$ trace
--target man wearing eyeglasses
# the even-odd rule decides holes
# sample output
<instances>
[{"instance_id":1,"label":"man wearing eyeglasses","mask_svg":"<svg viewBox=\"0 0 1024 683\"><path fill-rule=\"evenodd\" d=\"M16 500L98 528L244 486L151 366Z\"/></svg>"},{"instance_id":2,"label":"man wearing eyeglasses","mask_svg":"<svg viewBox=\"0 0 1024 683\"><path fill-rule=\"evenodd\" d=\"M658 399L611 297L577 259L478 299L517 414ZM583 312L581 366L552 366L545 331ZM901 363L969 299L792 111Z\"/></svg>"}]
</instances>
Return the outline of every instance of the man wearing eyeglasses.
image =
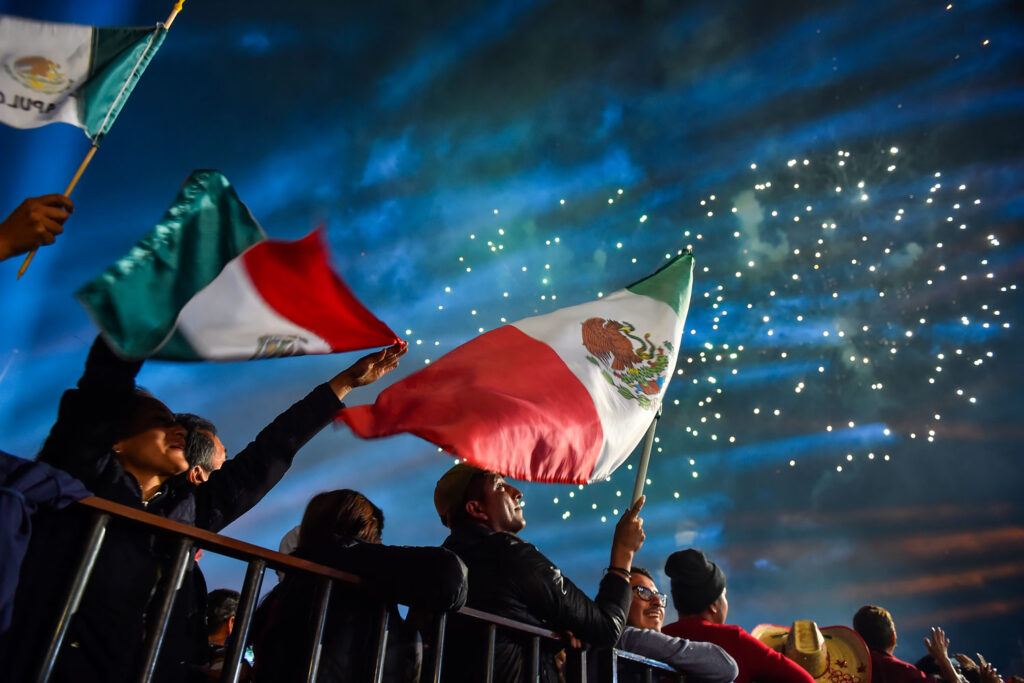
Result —
<instances>
[{"instance_id":1,"label":"man wearing eyeglasses","mask_svg":"<svg viewBox=\"0 0 1024 683\"><path fill-rule=\"evenodd\" d=\"M664 662L686 674L687 680L702 683L731 683L739 672L736 662L720 647L711 643L686 640L662 634L661 629L665 614L667 595L658 591L653 577L647 569L633 565L631 571L630 583L633 595L627 618L627 624L617 644L617 648Z\"/></svg>"}]
</instances>

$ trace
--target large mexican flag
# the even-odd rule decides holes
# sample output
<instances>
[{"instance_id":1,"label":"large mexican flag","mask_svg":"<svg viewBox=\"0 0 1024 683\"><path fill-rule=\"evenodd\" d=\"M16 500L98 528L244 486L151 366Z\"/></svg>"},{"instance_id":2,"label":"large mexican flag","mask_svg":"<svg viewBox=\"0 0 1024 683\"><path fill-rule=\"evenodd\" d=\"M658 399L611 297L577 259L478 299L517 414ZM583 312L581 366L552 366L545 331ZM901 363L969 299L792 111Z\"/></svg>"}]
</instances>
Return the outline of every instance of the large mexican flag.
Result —
<instances>
[{"instance_id":1,"label":"large mexican flag","mask_svg":"<svg viewBox=\"0 0 1024 683\"><path fill-rule=\"evenodd\" d=\"M332 269L320 230L294 242L269 240L222 173L206 170L193 172L162 219L124 256L79 290L76 295L102 331L109 344L122 355L135 358L152 357L171 360L242 360L298 355L334 353L389 345L400 339L365 307Z\"/></svg>"},{"instance_id":2,"label":"large mexican flag","mask_svg":"<svg viewBox=\"0 0 1024 683\"><path fill-rule=\"evenodd\" d=\"M414 433L474 465L518 479L580 484L605 479L624 461L643 436L662 401L673 373L692 290L693 256L688 253L676 257L651 276L597 300L512 323L476 337L421 370L384 390L374 404L343 409L338 416L358 435L366 439L404 432Z\"/></svg>"},{"instance_id":3,"label":"large mexican flag","mask_svg":"<svg viewBox=\"0 0 1024 683\"><path fill-rule=\"evenodd\" d=\"M0 122L16 128L33 128L56 122L68 123L82 128L89 137L96 139L107 133L142 74L166 37L166 30L160 25L148 28L106 28L29 20L0 14Z\"/></svg>"}]
</instances>

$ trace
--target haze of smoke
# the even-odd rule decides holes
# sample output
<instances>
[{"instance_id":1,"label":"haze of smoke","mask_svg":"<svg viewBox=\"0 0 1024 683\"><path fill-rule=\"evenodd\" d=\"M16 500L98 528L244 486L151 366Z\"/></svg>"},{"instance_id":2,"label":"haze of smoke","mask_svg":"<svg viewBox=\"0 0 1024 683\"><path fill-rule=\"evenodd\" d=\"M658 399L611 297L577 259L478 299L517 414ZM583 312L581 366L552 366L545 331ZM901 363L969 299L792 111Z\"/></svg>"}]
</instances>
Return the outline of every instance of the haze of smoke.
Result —
<instances>
[{"instance_id":1,"label":"haze of smoke","mask_svg":"<svg viewBox=\"0 0 1024 683\"><path fill-rule=\"evenodd\" d=\"M752 190L745 190L734 197L733 204L737 209L736 216L738 220L742 243L739 247L747 249L750 253L761 257L763 261L776 262L786 257L789 251L789 243L785 234L776 232L772 237L778 239L776 244L764 240L761 232L764 216L764 211Z\"/></svg>"},{"instance_id":2,"label":"haze of smoke","mask_svg":"<svg viewBox=\"0 0 1024 683\"><path fill-rule=\"evenodd\" d=\"M889 257L889 265L895 269L901 269L911 266L920 256L924 250L920 245L915 242L909 242L901 249L892 253Z\"/></svg>"}]
</instances>

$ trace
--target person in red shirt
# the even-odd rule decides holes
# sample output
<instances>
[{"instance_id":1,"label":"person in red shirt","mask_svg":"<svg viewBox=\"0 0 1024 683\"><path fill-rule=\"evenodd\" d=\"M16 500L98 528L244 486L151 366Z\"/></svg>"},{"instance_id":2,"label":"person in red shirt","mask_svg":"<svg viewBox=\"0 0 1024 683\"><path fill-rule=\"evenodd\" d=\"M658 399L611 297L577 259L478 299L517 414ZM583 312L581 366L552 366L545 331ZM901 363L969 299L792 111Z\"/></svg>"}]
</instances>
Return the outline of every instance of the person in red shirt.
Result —
<instances>
[{"instance_id":1,"label":"person in red shirt","mask_svg":"<svg viewBox=\"0 0 1024 683\"><path fill-rule=\"evenodd\" d=\"M688 549L672 553L666 562L665 571L670 578L673 603L680 616L678 621L663 627L662 633L691 640L711 642L720 646L736 661L739 671L734 683L815 683L814 678L797 664L767 646L740 627L724 624L729 610L726 595L726 579L723 571L699 550Z\"/></svg>"},{"instance_id":2,"label":"person in red shirt","mask_svg":"<svg viewBox=\"0 0 1024 683\"><path fill-rule=\"evenodd\" d=\"M931 678L917 667L893 656L897 640L894 622L890 613L884 608L874 605L865 605L858 610L853 619L853 627L863 639L870 650L872 662L872 683L928 683ZM925 646L935 661L945 683L959 683L960 679L948 656L948 639L941 628L933 627L931 631L932 637L924 639Z\"/></svg>"}]
</instances>

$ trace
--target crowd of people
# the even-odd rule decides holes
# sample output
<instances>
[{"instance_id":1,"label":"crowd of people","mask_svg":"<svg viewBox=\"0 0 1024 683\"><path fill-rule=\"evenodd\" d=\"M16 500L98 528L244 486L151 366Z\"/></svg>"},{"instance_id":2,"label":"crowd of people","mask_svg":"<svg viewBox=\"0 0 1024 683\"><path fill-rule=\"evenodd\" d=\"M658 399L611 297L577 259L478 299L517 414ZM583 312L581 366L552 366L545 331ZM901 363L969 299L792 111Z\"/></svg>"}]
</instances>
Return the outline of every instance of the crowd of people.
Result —
<instances>
[{"instance_id":1,"label":"crowd of people","mask_svg":"<svg viewBox=\"0 0 1024 683\"><path fill-rule=\"evenodd\" d=\"M539 680L548 683L564 680L567 648L620 649L666 663L695 683L926 683L933 677L949 683L1003 683L990 663L949 652L949 641L938 627L925 642L929 655L914 665L895 658L895 622L884 608L867 604L854 615L852 625L822 628L810 620L749 632L726 622L729 610L725 572L699 549L683 549L669 555L664 567L679 620L663 626L669 596L659 590L653 573L632 563L644 540L641 496L615 525L607 568L593 599L521 534L525 527L521 492L501 475L458 463L437 480L434 497L435 510L450 533L440 548L384 545L384 512L364 495L349 488L318 493L309 502L299 526L283 541L282 549L300 558L358 575L371 587L334 585L322 631L318 682L371 681L381 612L388 613L385 681L416 681L442 657L442 680L454 683L483 681L491 653L495 681L525 680L533 653L531 637L518 630L498 628L492 650L486 624L454 612L464 606L561 634L561 640L541 639ZM231 459L211 420L189 413L178 413L134 383L142 362L120 358L98 336L77 386L63 394L55 423L34 464L3 453L0 491L30 470L36 478L53 477L55 491L69 492L68 474L96 496L215 533L253 507L284 475L300 448L332 420L349 391L372 383L395 368L407 348L401 344L364 356L279 415ZM136 526L111 525L49 680L105 683L134 679L173 548L167 540ZM30 681L63 607L64 594L86 537L88 521L70 511L43 507L31 516L32 534L13 571L13 552L0 563L14 597L0 601L0 656L6 681ZM172 682L219 680L227 644L234 637L238 593L226 588L210 592L193 555L178 588L156 670L156 680ZM241 676L255 683L306 680L310 647L317 637L319 581L301 572L286 572L259 606L247 635L254 659ZM59 195L27 200L0 228L2 259L52 241L73 207ZM443 646L435 640L435 616L451 613ZM403 619L396 605L410 607Z\"/></svg>"}]
</instances>

